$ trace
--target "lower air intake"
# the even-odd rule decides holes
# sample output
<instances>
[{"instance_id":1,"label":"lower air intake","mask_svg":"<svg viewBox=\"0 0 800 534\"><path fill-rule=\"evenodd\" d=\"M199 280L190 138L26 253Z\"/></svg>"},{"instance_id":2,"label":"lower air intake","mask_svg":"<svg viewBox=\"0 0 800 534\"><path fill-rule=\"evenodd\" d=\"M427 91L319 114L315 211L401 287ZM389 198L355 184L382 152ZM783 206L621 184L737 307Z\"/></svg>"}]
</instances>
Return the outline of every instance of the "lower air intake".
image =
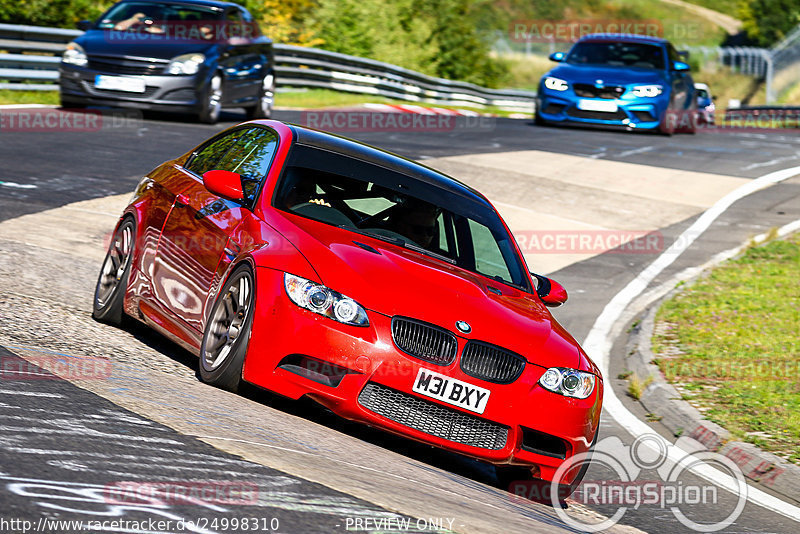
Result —
<instances>
[{"instance_id":1,"label":"lower air intake","mask_svg":"<svg viewBox=\"0 0 800 534\"><path fill-rule=\"evenodd\" d=\"M498 450L505 447L508 435L508 428L486 420L380 385L370 381L359 395L359 403L371 411L396 422L434 436L470 446L493 450Z\"/></svg>"}]
</instances>

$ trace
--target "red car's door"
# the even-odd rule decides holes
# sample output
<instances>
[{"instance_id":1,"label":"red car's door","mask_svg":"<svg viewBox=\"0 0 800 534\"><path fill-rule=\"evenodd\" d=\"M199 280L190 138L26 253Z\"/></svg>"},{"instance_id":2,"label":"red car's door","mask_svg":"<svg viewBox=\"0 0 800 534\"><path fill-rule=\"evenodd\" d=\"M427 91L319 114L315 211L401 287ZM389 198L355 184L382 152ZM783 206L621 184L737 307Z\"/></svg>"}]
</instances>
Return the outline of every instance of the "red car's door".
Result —
<instances>
[{"instance_id":1,"label":"red car's door","mask_svg":"<svg viewBox=\"0 0 800 534\"><path fill-rule=\"evenodd\" d=\"M269 129L251 126L234 130L214 139L196 151L184 167L176 168L190 180L188 187L176 198L161 234L153 270L152 286L155 297L181 320L199 332L203 329L207 299L222 255L235 256L238 252L234 243L228 246L229 237L250 213L277 147L278 136ZM218 197L207 190L202 182L202 174L215 168L240 173L245 198L239 202Z\"/></svg>"}]
</instances>

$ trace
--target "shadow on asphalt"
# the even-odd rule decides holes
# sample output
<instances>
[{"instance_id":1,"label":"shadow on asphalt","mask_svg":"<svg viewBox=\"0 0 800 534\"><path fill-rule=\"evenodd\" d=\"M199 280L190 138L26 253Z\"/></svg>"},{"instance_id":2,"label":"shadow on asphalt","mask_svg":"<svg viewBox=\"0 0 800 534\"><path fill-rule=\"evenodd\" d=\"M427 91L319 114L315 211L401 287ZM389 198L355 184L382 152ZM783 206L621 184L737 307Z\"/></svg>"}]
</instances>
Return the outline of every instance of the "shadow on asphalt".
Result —
<instances>
[{"instance_id":1,"label":"shadow on asphalt","mask_svg":"<svg viewBox=\"0 0 800 534\"><path fill-rule=\"evenodd\" d=\"M534 496L548 494L549 488L535 486L539 483L525 476L522 469L508 468L499 476L492 465L409 439L357 422L344 419L311 399L304 397L296 401L273 393L245 382L240 389L239 395L250 400L291 415L303 418L349 436L426 464L430 467L446 471L445 475L455 480L456 475L512 493L509 489L518 484L523 484L527 487L526 494L532 501L552 507L550 500ZM194 371L199 380L197 356L139 321L126 316L121 328L133 336L140 342Z\"/></svg>"}]
</instances>

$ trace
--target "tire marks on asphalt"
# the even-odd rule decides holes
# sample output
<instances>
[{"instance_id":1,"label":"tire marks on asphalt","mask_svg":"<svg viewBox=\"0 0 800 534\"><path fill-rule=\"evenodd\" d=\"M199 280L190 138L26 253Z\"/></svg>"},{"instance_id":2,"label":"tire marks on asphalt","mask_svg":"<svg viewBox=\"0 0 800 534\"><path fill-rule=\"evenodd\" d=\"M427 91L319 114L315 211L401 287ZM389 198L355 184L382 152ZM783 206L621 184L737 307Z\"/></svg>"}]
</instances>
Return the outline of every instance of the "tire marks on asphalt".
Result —
<instances>
[{"instance_id":1,"label":"tire marks on asphalt","mask_svg":"<svg viewBox=\"0 0 800 534\"><path fill-rule=\"evenodd\" d=\"M4 518L45 518L51 520L92 520L122 518L143 523L153 518L172 521L169 532L213 532L209 525L238 520L268 518L280 526L274 532L344 532L347 519L364 518L407 521L411 519L353 497L222 452L210 446L141 417L30 364L16 354L0 346L0 379L2 383L0 410L0 466L0 496ZM6 374L4 370L25 369L31 373ZM184 528L178 528L176 521L184 521Z\"/></svg>"}]
</instances>

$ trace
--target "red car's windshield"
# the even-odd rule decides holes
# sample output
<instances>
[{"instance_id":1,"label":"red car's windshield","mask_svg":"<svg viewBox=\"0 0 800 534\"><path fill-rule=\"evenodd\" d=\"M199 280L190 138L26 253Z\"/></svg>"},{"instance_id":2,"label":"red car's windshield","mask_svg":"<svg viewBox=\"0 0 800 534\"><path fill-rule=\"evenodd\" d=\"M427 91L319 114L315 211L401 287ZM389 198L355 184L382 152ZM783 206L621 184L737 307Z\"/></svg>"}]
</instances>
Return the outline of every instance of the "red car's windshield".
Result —
<instances>
[{"instance_id":1,"label":"red car's windshield","mask_svg":"<svg viewBox=\"0 0 800 534\"><path fill-rule=\"evenodd\" d=\"M510 236L496 213L489 205L475 201L375 165L360 162L361 172L349 172L347 176L298 165L287 166L273 202L274 207L325 223L368 235L436 257L498 281L530 291L523 263L517 254ZM430 194L414 195L406 191L426 191Z\"/></svg>"}]
</instances>

